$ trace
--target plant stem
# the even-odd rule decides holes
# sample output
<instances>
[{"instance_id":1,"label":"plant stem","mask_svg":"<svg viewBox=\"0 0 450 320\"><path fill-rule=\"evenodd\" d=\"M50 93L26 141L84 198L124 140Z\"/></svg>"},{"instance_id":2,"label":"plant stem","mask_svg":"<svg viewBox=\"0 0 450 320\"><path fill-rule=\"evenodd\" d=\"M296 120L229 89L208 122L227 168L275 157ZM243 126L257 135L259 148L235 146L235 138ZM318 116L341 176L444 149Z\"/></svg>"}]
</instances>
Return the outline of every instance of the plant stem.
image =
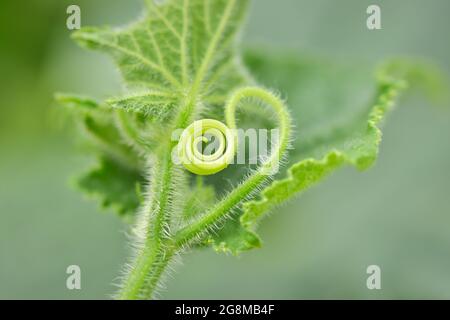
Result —
<instances>
[{"instance_id":1,"label":"plant stem","mask_svg":"<svg viewBox=\"0 0 450 320\"><path fill-rule=\"evenodd\" d=\"M159 256L164 256L164 239L168 238L168 230L170 211L169 204L173 181L173 163L171 157L171 143L169 143L161 148L160 154L161 159L157 160L153 167L152 184L151 194L146 208L147 212L144 212L144 224L147 228L146 233L146 238L143 246L137 257L133 267L125 282L122 290L119 296L120 299L136 299L145 298L142 291L146 286L148 282L156 282L160 275L157 275L157 280L152 280L155 266L159 264L161 259Z\"/></svg>"},{"instance_id":2,"label":"plant stem","mask_svg":"<svg viewBox=\"0 0 450 320\"><path fill-rule=\"evenodd\" d=\"M169 140L162 144L161 148L158 153L158 158L154 165L152 177L152 188L144 218L143 224L147 228L145 241L139 253L119 295L119 299L146 299L151 298L160 278L168 264L175 251L166 249L170 238L169 221L172 211L169 205L173 192L176 188L174 178L175 165L172 160L172 148L178 144L176 142ZM173 129L186 127L188 123L191 119L195 109L195 99L189 96L180 111L178 116L171 127Z\"/></svg>"}]
</instances>

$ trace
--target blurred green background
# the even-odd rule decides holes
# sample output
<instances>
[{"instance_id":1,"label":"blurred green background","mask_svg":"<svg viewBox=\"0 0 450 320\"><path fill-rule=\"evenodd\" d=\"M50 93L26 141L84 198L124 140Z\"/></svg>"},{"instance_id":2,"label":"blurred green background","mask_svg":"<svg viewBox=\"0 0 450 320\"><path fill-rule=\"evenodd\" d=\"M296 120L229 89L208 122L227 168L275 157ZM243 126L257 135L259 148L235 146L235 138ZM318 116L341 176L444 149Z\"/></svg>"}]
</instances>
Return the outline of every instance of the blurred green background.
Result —
<instances>
[{"instance_id":1,"label":"blurred green background","mask_svg":"<svg viewBox=\"0 0 450 320\"><path fill-rule=\"evenodd\" d=\"M163 294L163 298L287 298L450 298L450 111L434 107L418 95L406 95L387 123L379 159L375 167L362 174L350 168L341 170L321 184L279 210L262 224L261 233L265 243L263 248L236 258L204 250L187 255ZM83 25L124 24L140 14L141 4L138 0L99 0L93 1L37 0L19 1L1 0L0 8L0 298L105 299L116 289L111 285L127 257L126 226L113 214L99 211L95 203L84 199L69 186L70 177L86 168L94 160L76 149L73 131L66 129L69 125L55 109L52 97L54 91L85 93L101 98L114 94L120 87L120 78L110 60L100 54L81 50L69 38L70 33L65 26L67 5L75 3L81 6ZM255 0L244 35L244 42L294 48L309 53L344 61L364 60L372 64L391 56L402 55L427 58L435 63L445 74L450 74L450 43L447 38L450 28L450 2L446 0L423 1L419 0L375 1L349 0ZM365 24L367 5L378 3L382 9L382 31L368 31ZM71 264L80 265L82 270L82 290L68 291L65 286L66 267ZM382 270L382 290L369 291L366 287L366 266L378 264Z\"/></svg>"}]
</instances>

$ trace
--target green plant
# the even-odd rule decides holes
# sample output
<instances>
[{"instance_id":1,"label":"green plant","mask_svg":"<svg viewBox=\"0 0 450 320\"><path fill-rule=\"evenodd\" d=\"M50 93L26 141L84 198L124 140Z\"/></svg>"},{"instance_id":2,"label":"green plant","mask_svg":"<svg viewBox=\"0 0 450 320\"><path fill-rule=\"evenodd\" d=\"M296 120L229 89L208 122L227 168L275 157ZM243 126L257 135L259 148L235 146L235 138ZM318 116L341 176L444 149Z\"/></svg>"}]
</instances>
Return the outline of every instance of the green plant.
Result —
<instances>
[{"instance_id":1,"label":"green plant","mask_svg":"<svg viewBox=\"0 0 450 320\"><path fill-rule=\"evenodd\" d=\"M379 125L406 84L405 80L412 69L410 64L386 63L378 69L375 84L371 72L363 67L343 67L300 55L269 53L256 50L245 50L242 61L235 42L250 1L244 0L167 0L160 4L148 0L146 17L123 29L85 28L73 34L73 38L84 47L105 52L113 57L127 85L127 94L100 103L87 97L59 94L55 97L63 105L74 111L99 158L99 165L80 177L77 182L81 191L99 198L103 207L111 208L134 224L133 232L135 253L125 273L121 289L117 297L121 299L144 299L153 297L169 264L188 248L211 246L216 250L236 254L262 246L256 231L257 225L267 212L313 185L342 165L349 164L363 170L372 165L377 156L381 135ZM246 111L239 114L239 127L279 127L280 138L270 156L256 167L235 165L227 167L229 160L212 169L206 164L186 169L172 160L172 153L180 144L170 136L175 130L188 128L195 120L212 119L225 123L230 128L236 128L237 108ZM290 113L283 99L265 87L275 86L287 97L291 109ZM284 162L286 170L272 173L272 167ZM224 192L223 181L230 181L235 185ZM224 124L203 120L217 128ZM178 153L183 157L183 146Z\"/></svg>"}]
</instances>

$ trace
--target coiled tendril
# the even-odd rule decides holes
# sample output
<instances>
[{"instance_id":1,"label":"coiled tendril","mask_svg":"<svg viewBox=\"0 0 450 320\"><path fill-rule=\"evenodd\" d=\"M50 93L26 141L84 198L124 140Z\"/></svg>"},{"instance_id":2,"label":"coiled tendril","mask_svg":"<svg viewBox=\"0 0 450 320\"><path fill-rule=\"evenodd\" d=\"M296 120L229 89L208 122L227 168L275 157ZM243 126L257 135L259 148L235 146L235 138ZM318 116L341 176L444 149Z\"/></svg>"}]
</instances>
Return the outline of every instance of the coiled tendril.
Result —
<instances>
[{"instance_id":1,"label":"coiled tendril","mask_svg":"<svg viewBox=\"0 0 450 320\"><path fill-rule=\"evenodd\" d=\"M281 140L276 149L271 156L264 164L261 169L264 171L274 165L277 165L288 145L290 132L290 117L284 104L280 99L271 93L263 89L255 87L247 87L235 91L225 107L225 116L228 126L219 121L211 119L204 119L196 121L186 128L183 132L179 140L178 147L178 156L185 168L191 172L200 175L209 175L214 174L224 169L232 162L237 149L237 141L235 112L239 102L246 98L256 98L268 104L274 110L278 117L281 134ZM212 154L206 154L202 153L202 146L212 141L213 136L217 146Z\"/></svg>"},{"instance_id":2,"label":"coiled tendril","mask_svg":"<svg viewBox=\"0 0 450 320\"><path fill-rule=\"evenodd\" d=\"M233 160L236 149L237 140L234 131L229 129L226 125L219 121L211 119L203 119L194 122L183 131L178 144L178 155L181 162L188 171L200 175L209 175L214 174L226 168ZM215 150L210 154L204 154L205 149ZM209 148L203 148L204 144L213 143Z\"/></svg>"}]
</instances>

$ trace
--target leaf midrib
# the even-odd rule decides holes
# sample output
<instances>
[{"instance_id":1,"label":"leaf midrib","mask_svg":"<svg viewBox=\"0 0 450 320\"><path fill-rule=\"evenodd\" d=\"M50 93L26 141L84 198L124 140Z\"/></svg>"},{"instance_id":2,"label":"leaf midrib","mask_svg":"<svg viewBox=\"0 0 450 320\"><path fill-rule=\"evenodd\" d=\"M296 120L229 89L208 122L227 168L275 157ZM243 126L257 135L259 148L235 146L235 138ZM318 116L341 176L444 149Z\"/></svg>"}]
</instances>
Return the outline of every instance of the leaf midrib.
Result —
<instances>
[{"instance_id":1,"label":"leaf midrib","mask_svg":"<svg viewBox=\"0 0 450 320\"><path fill-rule=\"evenodd\" d=\"M200 89L202 82L206 77L206 75L209 66L214 56L217 46L230 18L232 10L236 4L236 0L229 0L223 16L222 17L218 27L215 32L208 46L208 48L200 66L190 90L189 97L195 99Z\"/></svg>"}]
</instances>

